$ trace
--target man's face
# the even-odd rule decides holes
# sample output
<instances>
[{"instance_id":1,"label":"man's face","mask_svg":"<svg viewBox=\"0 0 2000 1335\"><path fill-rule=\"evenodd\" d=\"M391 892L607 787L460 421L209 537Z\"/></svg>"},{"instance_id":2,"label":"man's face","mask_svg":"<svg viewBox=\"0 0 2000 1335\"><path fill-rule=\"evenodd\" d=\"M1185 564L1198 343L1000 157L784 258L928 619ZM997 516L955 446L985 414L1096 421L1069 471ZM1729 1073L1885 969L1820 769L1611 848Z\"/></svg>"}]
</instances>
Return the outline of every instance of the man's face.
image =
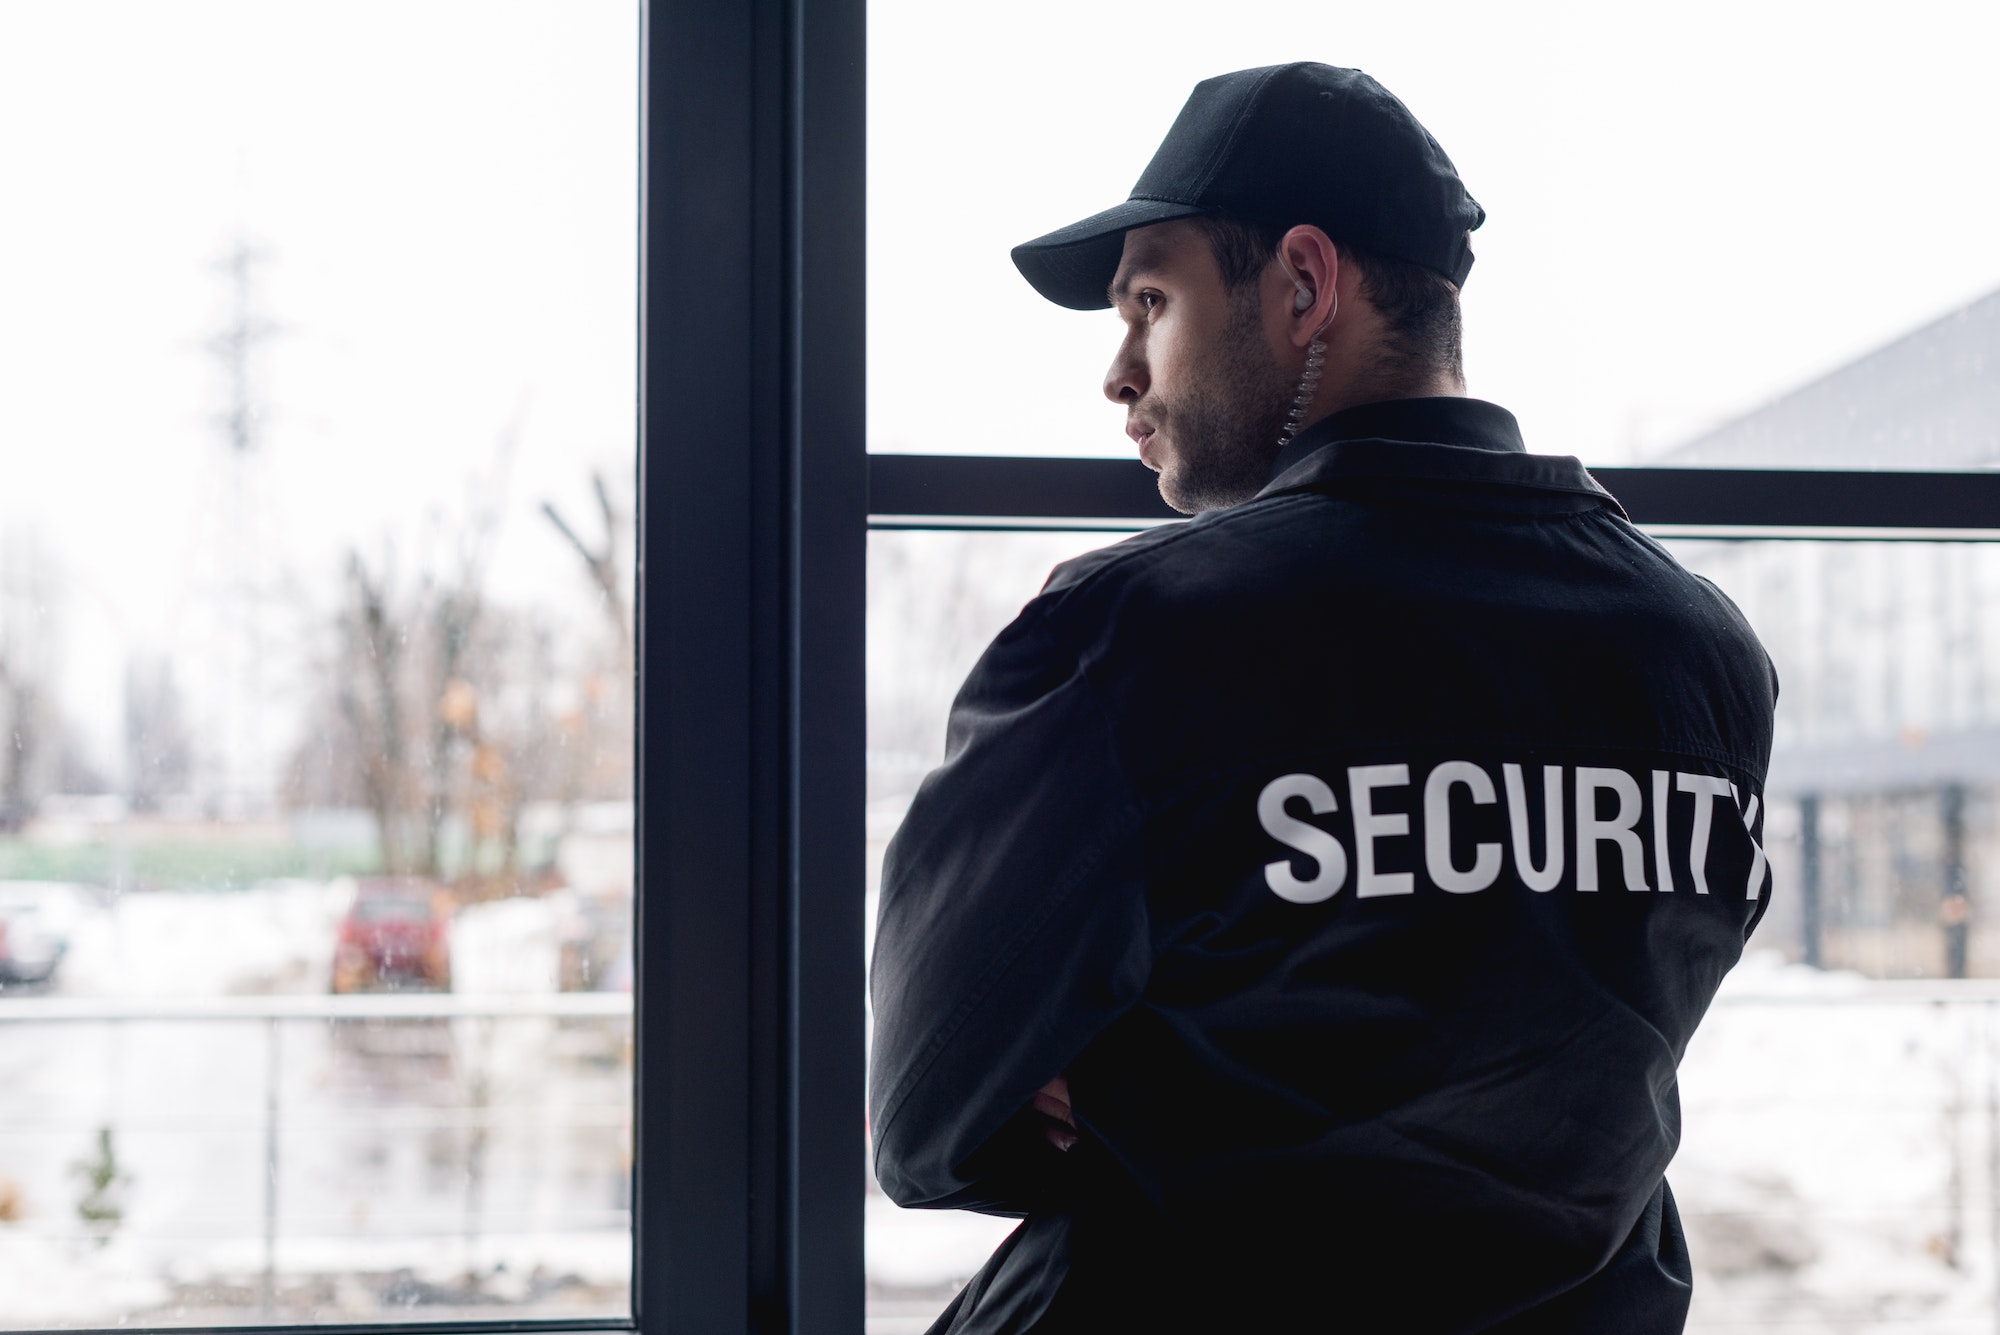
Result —
<instances>
[{"instance_id":1,"label":"man's face","mask_svg":"<svg viewBox=\"0 0 2000 1335\"><path fill-rule=\"evenodd\" d=\"M1125 325L1124 337L1103 387L1108 398L1128 409L1127 431L1138 444L1142 461L1159 474L1160 492L1169 505L1188 514L1242 503L1260 491L1276 456L1293 389L1266 329L1263 285L1254 284L1233 293L1226 287L1207 239L1191 223L1169 222L1129 232L1110 296Z\"/></svg>"}]
</instances>

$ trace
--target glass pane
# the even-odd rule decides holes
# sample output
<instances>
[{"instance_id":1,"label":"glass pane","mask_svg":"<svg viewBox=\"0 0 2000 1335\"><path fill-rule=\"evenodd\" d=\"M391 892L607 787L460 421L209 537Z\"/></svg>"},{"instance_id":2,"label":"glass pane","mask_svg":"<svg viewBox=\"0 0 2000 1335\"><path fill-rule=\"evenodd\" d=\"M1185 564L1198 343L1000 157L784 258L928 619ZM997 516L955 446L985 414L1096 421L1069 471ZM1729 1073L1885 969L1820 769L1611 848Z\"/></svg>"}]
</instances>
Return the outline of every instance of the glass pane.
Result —
<instances>
[{"instance_id":1,"label":"glass pane","mask_svg":"<svg viewBox=\"0 0 2000 1335\"><path fill-rule=\"evenodd\" d=\"M1757 940L1799 960L1883 978L2000 977L2000 833L1994 802L2000 787L2000 543L1671 542L1683 563L1713 579L1741 605L1773 658L1782 682L1767 824L1776 891Z\"/></svg>"},{"instance_id":2,"label":"glass pane","mask_svg":"<svg viewBox=\"0 0 2000 1335\"><path fill-rule=\"evenodd\" d=\"M1995 1324L1995 1193L1988 1171L2000 1142L1994 1059L2000 1040L1992 1002L1969 994L1916 998L1885 996L1841 974L1784 964L1775 951L1756 951L1731 975L1684 1058L1679 1079L1684 1136L1669 1171L1696 1271L1689 1333L1814 1330L1896 1335L1911 1331L1985 1331Z\"/></svg>"},{"instance_id":3,"label":"glass pane","mask_svg":"<svg viewBox=\"0 0 2000 1335\"><path fill-rule=\"evenodd\" d=\"M2000 976L2000 543L1673 542L1676 555L1736 599L1769 649L1783 684L1765 833L1774 877L1770 909L1689 1050L1683 1072L1684 1144L1670 1171L1697 1267L1693 1332L1791 1327L1870 1332L1985 1329L1994 1319L1996 1193L1990 1169L2000 1148L2000 1018L1990 985L1952 981ZM1052 562L1110 540L1103 535L903 532L873 534L870 549L870 890L912 787L939 755L948 700L987 638L1030 596ZM899 1211L876 1192L867 1202L871 1332L920 1331L1012 1225L1005 1219Z\"/></svg>"},{"instance_id":4,"label":"glass pane","mask_svg":"<svg viewBox=\"0 0 2000 1335\"><path fill-rule=\"evenodd\" d=\"M0 8L0 163L11 203L0 236L0 757L0 1329L629 1316L631 713L636 20L625 2L133 3Z\"/></svg>"},{"instance_id":5,"label":"glass pane","mask_svg":"<svg viewBox=\"0 0 2000 1335\"><path fill-rule=\"evenodd\" d=\"M1300 6L1284 0L1244 0L1219 24L1210 6L1155 5L1135 24L1129 4L1075 0L1002 23L981 8L876 0L870 5L870 447L880 452L1131 455L1119 414L1096 389L1117 342L1111 318L1056 309L1030 291L1007 259L1010 247L1122 201L1196 81L1222 72L1313 56L1373 73L1434 132L1487 212L1465 298L1468 389L1515 411L1533 449L1607 465L1652 462L1843 468L1964 468L2000 461L2000 422L1981 359L2000 329L2000 260L1986 222L2000 210L2000 175L1964 167L1988 158L2000 97L1985 60L2000 36L2000 9L1973 4L1823 6L1792 0L1749 6L1702 0L1667 11L1544 0L1499 6L1463 0L1408 6ZM969 362L987 391L965 412Z\"/></svg>"},{"instance_id":6,"label":"glass pane","mask_svg":"<svg viewBox=\"0 0 2000 1335\"><path fill-rule=\"evenodd\" d=\"M905 531L871 533L868 552L867 890L866 929L871 952L883 855L922 777L943 758L945 719L958 686L985 646L1035 594L1056 563L1107 543L1104 534ZM920 1335L1016 1222L968 1213L902 1210L884 1196L870 1177L866 1205L867 1329L870 1335Z\"/></svg>"}]
</instances>

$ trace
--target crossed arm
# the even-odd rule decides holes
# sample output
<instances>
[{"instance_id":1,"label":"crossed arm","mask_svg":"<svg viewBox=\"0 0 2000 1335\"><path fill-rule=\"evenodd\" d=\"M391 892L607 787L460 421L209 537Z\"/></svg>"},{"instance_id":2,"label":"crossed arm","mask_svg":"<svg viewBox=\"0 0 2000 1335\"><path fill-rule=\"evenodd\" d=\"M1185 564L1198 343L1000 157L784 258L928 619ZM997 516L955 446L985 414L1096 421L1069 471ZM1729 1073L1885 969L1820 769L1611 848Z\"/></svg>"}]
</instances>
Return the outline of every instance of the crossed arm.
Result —
<instances>
[{"instance_id":1,"label":"crossed arm","mask_svg":"<svg viewBox=\"0 0 2000 1335\"><path fill-rule=\"evenodd\" d=\"M1151 968L1143 847L1145 813L1124 774L1109 728L1075 656L1031 610L988 650L954 706L947 763L925 781L886 857L873 974L876 1026L870 1089L878 1178L891 1197L906 1205L1026 1214L1057 1189L1047 1148L1070 1149L1078 1135L1063 1070L1139 998Z\"/></svg>"}]
</instances>

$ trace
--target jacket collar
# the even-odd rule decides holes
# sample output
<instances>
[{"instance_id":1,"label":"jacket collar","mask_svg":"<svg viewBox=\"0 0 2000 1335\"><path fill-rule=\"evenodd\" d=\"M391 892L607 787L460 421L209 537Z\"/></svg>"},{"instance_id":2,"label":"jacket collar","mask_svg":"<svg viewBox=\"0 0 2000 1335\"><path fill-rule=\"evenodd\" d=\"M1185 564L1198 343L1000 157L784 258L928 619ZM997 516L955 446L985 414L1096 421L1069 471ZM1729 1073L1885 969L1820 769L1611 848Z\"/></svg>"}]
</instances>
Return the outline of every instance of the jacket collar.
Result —
<instances>
[{"instance_id":1,"label":"jacket collar","mask_svg":"<svg viewBox=\"0 0 2000 1335\"><path fill-rule=\"evenodd\" d=\"M1528 454L1514 415L1492 403L1469 398L1433 397L1364 404L1335 413L1301 432L1279 455L1260 497L1308 489L1342 478L1399 479L1595 496L1624 516L1623 507L1571 456Z\"/></svg>"}]
</instances>

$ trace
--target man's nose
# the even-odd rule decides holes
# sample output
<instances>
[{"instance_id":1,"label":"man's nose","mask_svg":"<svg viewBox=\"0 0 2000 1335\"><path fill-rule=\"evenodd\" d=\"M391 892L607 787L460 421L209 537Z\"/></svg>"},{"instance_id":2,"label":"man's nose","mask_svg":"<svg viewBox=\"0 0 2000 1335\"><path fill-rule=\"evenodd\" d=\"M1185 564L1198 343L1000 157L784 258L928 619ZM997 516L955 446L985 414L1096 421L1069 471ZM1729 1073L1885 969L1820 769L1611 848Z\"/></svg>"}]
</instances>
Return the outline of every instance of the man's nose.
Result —
<instances>
[{"instance_id":1,"label":"man's nose","mask_svg":"<svg viewBox=\"0 0 2000 1335\"><path fill-rule=\"evenodd\" d=\"M1102 384L1105 396L1114 403L1129 406L1143 396L1150 384L1143 358L1138 355L1129 339L1121 345Z\"/></svg>"}]
</instances>

